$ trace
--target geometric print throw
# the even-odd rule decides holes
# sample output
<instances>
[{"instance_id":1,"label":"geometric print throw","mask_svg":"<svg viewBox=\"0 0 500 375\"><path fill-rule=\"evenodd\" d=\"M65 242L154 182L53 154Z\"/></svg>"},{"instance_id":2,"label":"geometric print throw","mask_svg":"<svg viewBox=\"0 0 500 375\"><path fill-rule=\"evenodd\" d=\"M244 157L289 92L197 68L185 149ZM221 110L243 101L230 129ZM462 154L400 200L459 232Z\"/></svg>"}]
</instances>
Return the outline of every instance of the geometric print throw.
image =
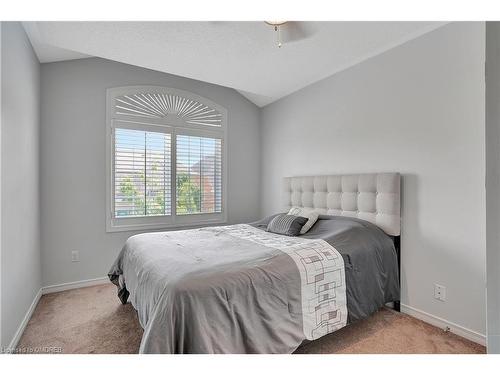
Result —
<instances>
[{"instance_id":1,"label":"geometric print throw","mask_svg":"<svg viewBox=\"0 0 500 375\"><path fill-rule=\"evenodd\" d=\"M347 322L347 307L344 260L336 249L325 241L320 239L307 239L295 237L287 237L263 231L246 224L240 224L230 226L207 228L233 236L255 242L259 244L280 250L290 256L294 261L299 271L301 278L303 328L305 336L308 340L313 340L346 326Z\"/></svg>"}]
</instances>

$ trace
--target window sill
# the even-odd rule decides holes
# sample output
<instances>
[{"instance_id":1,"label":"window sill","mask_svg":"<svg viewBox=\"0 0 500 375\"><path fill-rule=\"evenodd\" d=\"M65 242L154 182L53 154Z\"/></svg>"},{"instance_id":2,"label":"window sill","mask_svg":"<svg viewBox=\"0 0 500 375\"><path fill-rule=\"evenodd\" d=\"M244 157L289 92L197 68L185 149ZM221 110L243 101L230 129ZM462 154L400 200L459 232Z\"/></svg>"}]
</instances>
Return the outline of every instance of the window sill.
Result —
<instances>
[{"instance_id":1,"label":"window sill","mask_svg":"<svg viewBox=\"0 0 500 375\"><path fill-rule=\"evenodd\" d=\"M214 220L208 220L195 222L185 223L166 223L124 224L113 224L108 222L106 228L106 233L123 232L135 232L139 231L142 232L151 230L156 231L163 229L170 231L179 229L192 229L204 227L208 226L221 225L226 225L228 220L222 219L216 219Z\"/></svg>"}]
</instances>

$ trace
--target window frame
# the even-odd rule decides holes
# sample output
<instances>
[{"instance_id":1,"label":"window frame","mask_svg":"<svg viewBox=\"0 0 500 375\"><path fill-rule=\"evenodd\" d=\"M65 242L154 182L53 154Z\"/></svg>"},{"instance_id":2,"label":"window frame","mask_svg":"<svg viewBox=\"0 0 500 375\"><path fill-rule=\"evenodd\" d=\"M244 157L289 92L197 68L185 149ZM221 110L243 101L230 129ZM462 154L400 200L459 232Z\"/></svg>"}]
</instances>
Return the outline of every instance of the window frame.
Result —
<instances>
[{"instance_id":1,"label":"window frame","mask_svg":"<svg viewBox=\"0 0 500 375\"><path fill-rule=\"evenodd\" d=\"M107 89L106 94L106 232L136 231L141 230L194 227L227 223L228 206L227 201L227 113L226 109L207 99L186 91L158 86L128 86ZM114 208L115 183L114 174L115 128L124 128L165 133L171 134L171 206L170 215L127 218L116 218ZM177 135L183 135L221 139L222 145L221 151L222 175L221 213L199 213L176 215L177 196L176 195ZM115 98L124 95L143 94L146 93L169 94L195 101L214 109L221 114L221 127L215 127L187 123L174 114L161 118L150 118L138 116L130 116L116 113Z\"/></svg>"}]
</instances>

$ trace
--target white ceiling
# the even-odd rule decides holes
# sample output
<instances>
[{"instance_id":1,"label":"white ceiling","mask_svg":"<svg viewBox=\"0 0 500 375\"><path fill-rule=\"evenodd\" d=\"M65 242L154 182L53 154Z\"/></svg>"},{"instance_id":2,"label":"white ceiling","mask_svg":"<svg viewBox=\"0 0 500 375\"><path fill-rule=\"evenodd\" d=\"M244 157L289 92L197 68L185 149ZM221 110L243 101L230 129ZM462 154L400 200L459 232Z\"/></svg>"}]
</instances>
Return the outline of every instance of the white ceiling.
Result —
<instances>
[{"instance_id":1,"label":"white ceiling","mask_svg":"<svg viewBox=\"0 0 500 375\"><path fill-rule=\"evenodd\" d=\"M293 92L380 53L442 26L443 22L290 22L282 27L283 48L277 48L275 30L263 22L24 22L24 26L41 63L95 56L234 88L258 106L264 106Z\"/></svg>"}]
</instances>

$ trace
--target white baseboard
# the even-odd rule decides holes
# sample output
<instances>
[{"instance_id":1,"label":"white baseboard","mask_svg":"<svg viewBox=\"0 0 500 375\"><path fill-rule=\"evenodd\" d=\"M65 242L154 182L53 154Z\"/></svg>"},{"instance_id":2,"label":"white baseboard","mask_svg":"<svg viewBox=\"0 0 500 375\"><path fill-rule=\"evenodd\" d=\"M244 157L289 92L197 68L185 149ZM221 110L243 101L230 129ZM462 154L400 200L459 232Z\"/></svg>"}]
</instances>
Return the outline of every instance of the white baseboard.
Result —
<instances>
[{"instance_id":1,"label":"white baseboard","mask_svg":"<svg viewBox=\"0 0 500 375\"><path fill-rule=\"evenodd\" d=\"M86 287L98 285L106 284L110 282L108 277L103 277L99 278L85 280L59 284L42 287L42 294L48 294L68 290Z\"/></svg>"},{"instance_id":2,"label":"white baseboard","mask_svg":"<svg viewBox=\"0 0 500 375\"><path fill-rule=\"evenodd\" d=\"M486 346L486 336L474 331L428 313L410 306L401 303L401 312L405 313L409 315L432 325L444 329L449 328L451 332L457 335L469 340L477 343L481 345Z\"/></svg>"},{"instance_id":3,"label":"white baseboard","mask_svg":"<svg viewBox=\"0 0 500 375\"><path fill-rule=\"evenodd\" d=\"M42 289L40 289L35 296L35 297L24 317L9 345L6 352L10 352L14 351L33 313L42 295Z\"/></svg>"}]
</instances>

